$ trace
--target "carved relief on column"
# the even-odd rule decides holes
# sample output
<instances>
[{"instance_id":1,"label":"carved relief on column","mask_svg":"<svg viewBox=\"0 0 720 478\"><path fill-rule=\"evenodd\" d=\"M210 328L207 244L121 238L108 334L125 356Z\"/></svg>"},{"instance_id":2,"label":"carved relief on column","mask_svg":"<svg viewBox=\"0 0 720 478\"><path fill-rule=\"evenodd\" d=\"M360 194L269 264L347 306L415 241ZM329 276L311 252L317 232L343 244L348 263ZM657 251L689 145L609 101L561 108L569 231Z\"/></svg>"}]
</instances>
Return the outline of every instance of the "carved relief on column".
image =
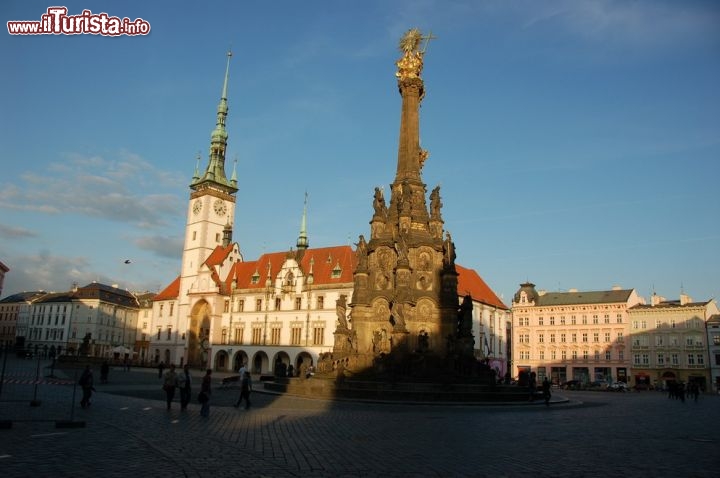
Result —
<instances>
[{"instance_id":1,"label":"carved relief on column","mask_svg":"<svg viewBox=\"0 0 720 478\"><path fill-rule=\"evenodd\" d=\"M377 220L373 220L370 224L371 224L371 239L377 239L386 232L385 222Z\"/></svg>"}]
</instances>

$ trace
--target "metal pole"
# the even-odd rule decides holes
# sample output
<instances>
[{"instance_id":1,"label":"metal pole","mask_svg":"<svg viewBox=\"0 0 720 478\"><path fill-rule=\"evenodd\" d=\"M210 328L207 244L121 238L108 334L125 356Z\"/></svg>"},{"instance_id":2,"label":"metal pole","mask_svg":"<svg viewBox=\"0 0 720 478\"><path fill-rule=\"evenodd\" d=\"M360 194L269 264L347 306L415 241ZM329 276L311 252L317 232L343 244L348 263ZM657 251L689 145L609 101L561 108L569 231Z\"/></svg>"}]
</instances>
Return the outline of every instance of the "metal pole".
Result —
<instances>
[{"instance_id":1,"label":"metal pole","mask_svg":"<svg viewBox=\"0 0 720 478\"><path fill-rule=\"evenodd\" d=\"M35 407L39 406L42 402L37 399L37 394L39 378L40 362L40 354L38 354L37 361L36 373L34 389L34 396L30 403L30 406Z\"/></svg>"},{"instance_id":2,"label":"metal pole","mask_svg":"<svg viewBox=\"0 0 720 478\"><path fill-rule=\"evenodd\" d=\"M77 370L76 368L74 375L73 391L71 407L71 413L70 422L74 421L74 412L76 396L76 391L78 379L77 378Z\"/></svg>"},{"instance_id":3,"label":"metal pole","mask_svg":"<svg viewBox=\"0 0 720 478\"><path fill-rule=\"evenodd\" d=\"M4 381L4 376L6 368L7 354L7 348L5 345L3 348L2 346L3 360L2 370L0 373L0 398L2 395L2 389Z\"/></svg>"}]
</instances>

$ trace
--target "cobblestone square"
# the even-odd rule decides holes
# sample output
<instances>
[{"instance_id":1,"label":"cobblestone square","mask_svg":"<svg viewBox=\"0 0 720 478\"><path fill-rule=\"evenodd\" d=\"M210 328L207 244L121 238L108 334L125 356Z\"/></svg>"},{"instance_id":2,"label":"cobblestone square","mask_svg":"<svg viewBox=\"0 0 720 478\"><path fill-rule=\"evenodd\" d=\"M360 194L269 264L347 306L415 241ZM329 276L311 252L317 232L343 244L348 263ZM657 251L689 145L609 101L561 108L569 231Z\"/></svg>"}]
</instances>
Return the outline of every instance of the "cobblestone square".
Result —
<instances>
[{"instance_id":1,"label":"cobblestone square","mask_svg":"<svg viewBox=\"0 0 720 478\"><path fill-rule=\"evenodd\" d=\"M250 411L232 407L239 390L219 388L221 376L217 376L209 419L202 419L196 401L187 412L180 412L178 402L168 413L156 371L137 369L126 373L119 368L111 371L109 385L97 385L91 408L71 410L73 387L60 382L38 385L39 407L29 407L29 399L34 397L34 385L14 382L6 375L0 403L0 420L12 420L12 428L0 430L0 468L5 476L96 476L293 477L382 477L641 476L684 476L715 477L720 473L719 435L720 397L703 395L698 402L670 400L661 392L636 392L628 393L555 391L556 397L565 396L570 402L546 407L541 403L485 406L468 405L361 403L302 399L254 392ZM85 421L85 428L56 428L56 420ZM58 371L58 378L72 379L72 370Z\"/></svg>"}]
</instances>

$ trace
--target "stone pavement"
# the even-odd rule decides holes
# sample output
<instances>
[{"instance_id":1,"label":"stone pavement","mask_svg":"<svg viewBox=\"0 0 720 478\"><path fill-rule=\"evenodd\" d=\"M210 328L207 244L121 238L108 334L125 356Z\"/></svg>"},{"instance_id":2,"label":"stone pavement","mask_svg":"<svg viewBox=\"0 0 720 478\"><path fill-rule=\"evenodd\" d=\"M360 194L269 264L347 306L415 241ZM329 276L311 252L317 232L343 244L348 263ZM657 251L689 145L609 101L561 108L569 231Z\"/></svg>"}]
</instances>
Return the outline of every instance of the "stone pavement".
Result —
<instances>
[{"instance_id":1,"label":"stone pavement","mask_svg":"<svg viewBox=\"0 0 720 478\"><path fill-rule=\"evenodd\" d=\"M98 385L90 409L72 408L73 385L54 384L32 385L5 381L0 398L0 420L12 419L12 429L0 429L0 476L207 477L438 477L591 476L720 477L720 396L702 396L699 402L670 400L663 393L555 392L572 400L566 405L521 404L501 406L427 405L337 402L253 393L251 410L232 408L239 390L214 388L210 418L199 417L199 404L192 403L188 412L180 412L178 404L168 413L156 371L134 369L128 373L114 368L108 385ZM56 420L84 420L85 428L56 428ZM71 380L75 371L64 369L55 374ZM35 396L43 402L40 407L29 407L29 400ZM194 396L198 390L200 371L196 374Z\"/></svg>"}]
</instances>

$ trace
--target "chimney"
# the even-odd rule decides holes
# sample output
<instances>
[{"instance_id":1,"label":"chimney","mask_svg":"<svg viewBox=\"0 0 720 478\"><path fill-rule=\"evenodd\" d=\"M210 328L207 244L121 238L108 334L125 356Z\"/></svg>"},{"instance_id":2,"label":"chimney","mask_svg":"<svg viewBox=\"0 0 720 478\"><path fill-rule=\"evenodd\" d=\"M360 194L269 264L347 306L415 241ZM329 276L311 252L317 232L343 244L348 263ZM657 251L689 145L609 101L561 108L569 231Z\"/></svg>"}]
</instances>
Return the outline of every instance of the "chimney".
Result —
<instances>
[{"instance_id":1,"label":"chimney","mask_svg":"<svg viewBox=\"0 0 720 478\"><path fill-rule=\"evenodd\" d=\"M684 293L681 293L680 296L680 305L685 305L689 303L693 302L692 298L688 295Z\"/></svg>"},{"instance_id":2,"label":"chimney","mask_svg":"<svg viewBox=\"0 0 720 478\"><path fill-rule=\"evenodd\" d=\"M665 301L666 300L664 297L660 296L655 293L653 293L653 295L651 297L651 306L656 306Z\"/></svg>"}]
</instances>

